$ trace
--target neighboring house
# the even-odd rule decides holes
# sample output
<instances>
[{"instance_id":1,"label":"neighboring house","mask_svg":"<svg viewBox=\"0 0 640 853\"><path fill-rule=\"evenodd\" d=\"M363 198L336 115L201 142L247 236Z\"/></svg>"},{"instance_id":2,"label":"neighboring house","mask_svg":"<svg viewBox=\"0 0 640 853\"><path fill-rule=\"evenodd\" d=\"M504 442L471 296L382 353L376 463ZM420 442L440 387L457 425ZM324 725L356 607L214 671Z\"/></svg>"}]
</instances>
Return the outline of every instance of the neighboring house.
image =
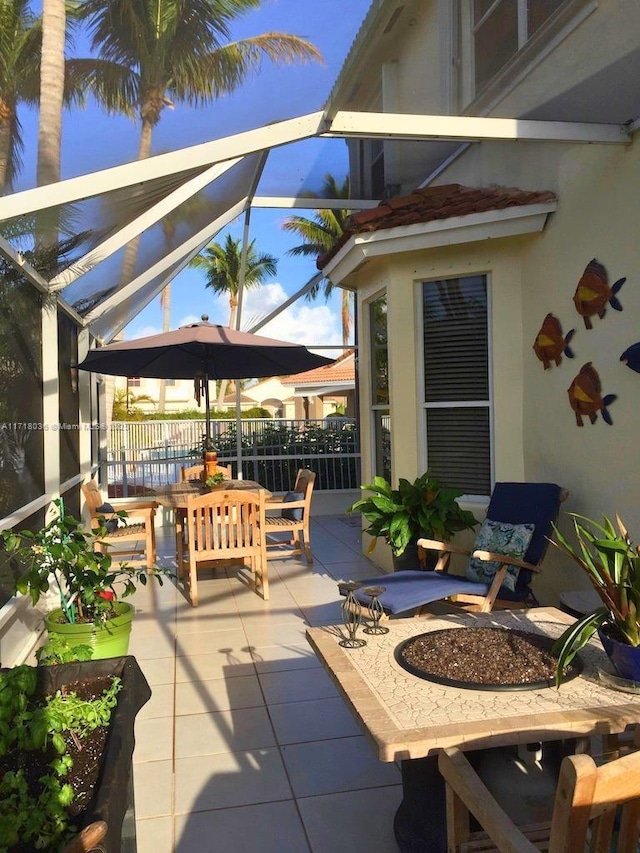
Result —
<instances>
[{"instance_id":1,"label":"neighboring house","mask_svg":"<svg viewBox=\"0 0 640 853\"><path fill-rule=\"evenodd\" d=\"M272 417L291 419L314 418L321 419L341 408L351 417L355 409L355 372L353 351L347 351L332 364L326 367L289 377L270 377L243 388L241 396L241 411L259 406L270 412ZM135 407L145 412L158 412L160 379L115 377L115 389L124 392L129 391ZM192 409L200 409L204 413L204 399L198 404L194 396L194 380L166 380L165 411L169 413ZM224 397L225 408L235 408L236 402L235 392ZM217 401L212 384L212 402ZM150 398L149 400L135 400L142 396Z\"/></svg>"},{"instance_id":2,"label":"neighboring house","mask_svg":"<svg viewBox=\"0 0 640 853\"><path fill-rule=\"evenodd\" d=\"M115 390L122 392L129 392L136 408L146 412L157 412L161 379L136 377L132 378L120 377L115 377ZM174 412L193 409L200 409L204 416L205 407L203 398L199 407L194 395L194 380L165 379L165 412ZM149 397L149 400L136 400L135 398L143 396ZM216 398L212 396L212 400Z\"/></svg>"},{"instance_id":3,"label":"neighboring house","mask_svg":"<svg viewBox=\"0 0 640 853\"><path fill-rule=\"evenodd\" d=\"M356 408L355 385L355 354L353 350L347 350L331 364L281 379L283 387L292 393L295 404L295 418L323 418L339 410L346 416L355 418Z\"/></svg>"},{"instance_id":4,"label":"neighboring house","mask_svg":"<svg viewBox=\"0 0 640 853\"><path fill-rule=\"evenodd\" d=\"M381 1L374 3L330 96L329 109L438 115L444 129L450 115L619 124L631 132L626 145L574 142L349 140L353 196L388 197L378 208L354 214L344 239L318 263L332 282L357 291L360 404L363 482L377 473L412 479L428 467L482 506L497 480L555 481L571 490L567 509L595 516L619 512L635 536L640 495L637 442L640 376L621 361L621 354L640 340L640 147L634 125L640 115L640 3L624 0L557 0L545 3L409 0L403 3ZM564 337L575 328L569 358L553 329L545 339L558 339L561 363L544 368L532 347L548 313L559 319ZM557 602L557 591L582 583L571 567L554 555L537 588L545 600ZM592 266L579 296L607 313L586 323L572 300L585 269L594 257L603 268ZM597 419L585 415L580 429L567 390ZM609 287L626 276L625 285L614 295ZM372 556L385 563L380 544ZM591 362L599 380L585 366Z\"/></svg>"}]
</instances>

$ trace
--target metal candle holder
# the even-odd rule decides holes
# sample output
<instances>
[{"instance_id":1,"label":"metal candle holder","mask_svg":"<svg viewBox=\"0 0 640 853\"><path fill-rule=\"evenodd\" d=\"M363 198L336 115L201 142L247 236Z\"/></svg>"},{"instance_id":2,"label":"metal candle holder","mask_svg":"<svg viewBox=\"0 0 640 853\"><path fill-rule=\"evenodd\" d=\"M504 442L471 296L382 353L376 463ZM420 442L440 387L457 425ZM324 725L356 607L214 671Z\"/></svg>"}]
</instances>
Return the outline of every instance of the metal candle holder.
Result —
<instances>
[{"instance_id":1,"label":"metal candle holder","mask_svg":"<svg viewBox=\"0 0 640 853\"><path fill-rule=\"evenodd\" d=\"M371 635L383 635L389 632L389 628L380 625L380 620L384 614L384 610L382 605L379 600L379 596L385 592L386 588L381 586L374 586L362 589L363 594L370 595L371 599L368 607L372 623L373 624L363 629L364 633Z\"/></svg>"},{"instance_id":2,"label":"metal candle holder","mask_svg":"<svg viewBox=\"0 0 640 853\"><path fill-rule=\"evenodd\" d=\"M361 586L358 582L350 581L340 584L341 590L345 590L347 594L342 604L343 622L347 631L348 637L338 641L340 646L353 649L362 647L366 645L366 640L356 638L356 633L361 620L361 607L360 603L353 592Z\"/></svg>"}]
</instances>

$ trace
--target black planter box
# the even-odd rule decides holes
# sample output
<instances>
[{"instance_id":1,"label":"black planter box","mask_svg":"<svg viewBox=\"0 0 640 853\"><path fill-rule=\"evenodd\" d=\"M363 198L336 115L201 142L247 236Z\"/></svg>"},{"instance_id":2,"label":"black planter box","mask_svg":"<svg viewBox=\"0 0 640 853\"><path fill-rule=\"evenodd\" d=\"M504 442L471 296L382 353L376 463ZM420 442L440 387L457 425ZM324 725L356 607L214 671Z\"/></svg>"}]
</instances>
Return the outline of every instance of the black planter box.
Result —
<instances>
[{"instance_id":1,"label":"black planter box","mask_svg":"<svg viewBox=\"0 0 640 853\"><path fill-rule=\"evenodd\" d=\"M105 853L122 853L136 850L133 801L132 758L135 744L134 725L136 715L151 697L151 690L134 656L127 656L101 660L37 667L38 681L37 691L42 695L53 693L66 684L96 677L117 676L122 679L122 687L118 695L118 702L111 718L109 732L101 763L101 768L93 799L88 806L79 826L80 830L94 821L103 820L108 824L107 838L101 843ZM123 823L127 832L123 837Z\"/></svg>"}]
</instances>

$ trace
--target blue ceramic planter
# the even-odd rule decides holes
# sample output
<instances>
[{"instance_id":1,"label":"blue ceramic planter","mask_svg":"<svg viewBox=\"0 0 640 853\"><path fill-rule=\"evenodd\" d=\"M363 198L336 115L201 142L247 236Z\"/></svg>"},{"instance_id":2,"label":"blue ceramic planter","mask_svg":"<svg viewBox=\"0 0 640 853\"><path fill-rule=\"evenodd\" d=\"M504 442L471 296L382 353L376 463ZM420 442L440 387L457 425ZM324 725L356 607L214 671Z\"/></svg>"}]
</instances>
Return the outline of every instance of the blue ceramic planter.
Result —
<instances>
[{"instance_id":1,"label":"blue ceramic planter","mask_svg":"<svg viewBox=\"0 0 640 853\"><path fill-rule=\"evenodd\" d=\"M640 647L634 647L620 642L606 634L602 628L598 628L598 635L605 651L617 673L621 678L640 683Z\"/></svg>"}]
</instances>

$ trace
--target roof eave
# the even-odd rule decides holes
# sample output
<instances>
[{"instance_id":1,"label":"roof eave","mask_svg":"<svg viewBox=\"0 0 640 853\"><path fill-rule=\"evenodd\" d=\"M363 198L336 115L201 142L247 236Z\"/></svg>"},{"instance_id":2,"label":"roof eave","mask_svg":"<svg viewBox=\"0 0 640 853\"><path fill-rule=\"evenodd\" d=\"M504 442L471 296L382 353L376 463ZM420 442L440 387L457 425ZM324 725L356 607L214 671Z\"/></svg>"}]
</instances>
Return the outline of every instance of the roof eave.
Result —
<instances>
[{"instance_id":1,"label":"roof eave","mask_svg":"<svg viewBox=\"0 0 640 853\"><path fill-rule=\"evenodd\" d=\"M549 213L555 212L557 205L555 201L524 205L420 223L353 235L321 271L337 285L370 259L381 256L501 238L542 232Z\"/></svg>"}]
</instances>

